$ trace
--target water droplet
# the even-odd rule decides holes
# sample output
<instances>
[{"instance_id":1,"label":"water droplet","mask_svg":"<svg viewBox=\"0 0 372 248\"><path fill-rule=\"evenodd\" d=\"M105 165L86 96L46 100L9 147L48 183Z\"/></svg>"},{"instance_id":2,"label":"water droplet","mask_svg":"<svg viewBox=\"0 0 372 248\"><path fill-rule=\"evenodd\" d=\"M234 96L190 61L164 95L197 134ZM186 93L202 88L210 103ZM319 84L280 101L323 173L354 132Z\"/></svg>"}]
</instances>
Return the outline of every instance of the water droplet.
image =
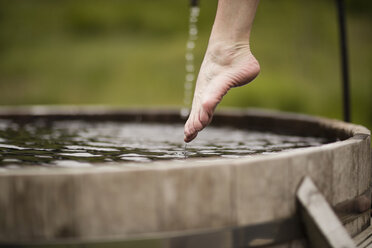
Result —
<instances>
[{"instance_id":1,"label":"water droplet","mask_svg":"<svg viewBox=\"0 0 372 248\"><path fill-rule=\"evenodd\" d=\"M197 17L192 16L192 18L191 16L189 21L191 22L189 23L197 23L198 20Z\"/></svg>"},{"instance_id":2,"label":"water droplet","mask_svg":"<svg viewBox=\"0 0 372 248\"><path fill-rule=\"evenodd\" d=\"M188 83L193 81L194 79L194 74L192 73L188 73L186 76L186 81L188 82L184 84L188 84Z\"/></svg>"},{"instance_id":3,"label":"water droplet","mask_svg":"<svg viewBox=\"0 0 372 248\"><path fill-rule=\"evenodd\" d=\"M193 25L190 27L189 34L193 36L196 35L197 35L198 31L195 25Z\"/></svg>"},{"instance_id":4,"label":"water droplet","mask_svg":"<svg viewBox=\"0 0 372 248\"><path fill-rule=\"evenodd\" d=\"M189 72L194 72L194 66L192 64L188 64L187 66L186 64L186 71Z\"/></svg>"},{"instance_id":5,"label":"water droplet","mask_svg":"<svg viewBox=\"0 0 372 248\"><path fill-rule=\"evenodd\" d=\"M183 118L187 118L189 114L190 110L187 108L182 108L180 112L181 117Z\"/></svg>"},{"instance_id":6,"label":"water droplet","mask_svg":"<svg viewBox=\"0 0 372 248\"><path fill-rule=\"evenodd\" d=\"M186 83L185 84L185 89L188 90L192 89L192 83L190 82Z\"/></svg>"},{"instance_id":7,"label":"water droplet","mask_svg":"<svg viewBox=\"0 0 372 248\"><path fill-rule=\"evenodd\" d=\"M198 6L194 6L190 8L188 39L186 45L186 52L185 56L186 64L186 73L184 85L184 109L188 109L192 101L192 91L193 87L192 83L195 79L194 58L194 53L193 53L196 43L198 31L197 25L198 17L200 12L200 8Z\"/></svg>"},{"instance_id":8,"label":"water droplet","mask_svg":"<svg viewBox=\"0 0 372 248\"><path fill-rule=\"evenodd\" d=\"M195 46L195 42L194 41L191 41L187 42L187 48L189 49L193 49Z\"/></svg>"},{"instance_id":9,"label":"water droplet","mask_svg":"<svg viewBox=\"0 0 372 248\"><path fill-rule=\"evenodd\" d=\"M186 53L186 57L185 55L186 60L190 60L189 61L194 59L194 55L191 53Z\"/></svg>"},{"instance_id":10,"label":"water droplet","mask_svg":"<svg viewBox=\"0 0 372 248\"><path fill-rule=\"evenodd\" d=\"M184 154L184 159L187 159L188 156L187 151L187 143L185 143L184 145L184 149L183 156Z\"/></svg>"}]
</instances>

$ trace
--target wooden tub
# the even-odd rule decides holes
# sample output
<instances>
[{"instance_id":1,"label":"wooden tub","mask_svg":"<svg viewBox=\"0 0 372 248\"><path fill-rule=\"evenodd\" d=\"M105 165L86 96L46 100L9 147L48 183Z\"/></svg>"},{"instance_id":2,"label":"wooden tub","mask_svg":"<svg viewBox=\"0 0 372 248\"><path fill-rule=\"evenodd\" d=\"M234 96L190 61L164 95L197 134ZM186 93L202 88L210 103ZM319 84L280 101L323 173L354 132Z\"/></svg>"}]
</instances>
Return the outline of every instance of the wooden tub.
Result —
<instances>
[{"instance_id":1,"label":"wooden tub","mask_svg":"<svg viewBox=\"0 0 372 248\"><path fill-rule=\"evenodd\" d=\"M267 155L260 155L250 158L189 160L182 163L171 161L153 163L149 166L130 167L120 166L34 170L26 169L0 171L0 245L57 245L106 247L118 245L125 247L256 247L264 245L271 247L280 244L284 247L306 247L307 239L299 217L295 194L299 184L304 176L309 176L337 213L350 235L354 236L370 225L370 209L355 208L355 199L364 195L370 200L369 190L371 175L370 132L364 127L328 119L295 114L257 110L231 110L217 113L212 124L218 126L228 126L245 129L255 129L296 135L326 137L337 141L317 147L304 148ZM176 110L127 110L99 108L58 107L31 107L27 108L0 108L0 118L8 118L23 122L37 118L53 120L70 120L75 119L105 121L179 123L184 121Z\"/></svg>"}]
</instances>

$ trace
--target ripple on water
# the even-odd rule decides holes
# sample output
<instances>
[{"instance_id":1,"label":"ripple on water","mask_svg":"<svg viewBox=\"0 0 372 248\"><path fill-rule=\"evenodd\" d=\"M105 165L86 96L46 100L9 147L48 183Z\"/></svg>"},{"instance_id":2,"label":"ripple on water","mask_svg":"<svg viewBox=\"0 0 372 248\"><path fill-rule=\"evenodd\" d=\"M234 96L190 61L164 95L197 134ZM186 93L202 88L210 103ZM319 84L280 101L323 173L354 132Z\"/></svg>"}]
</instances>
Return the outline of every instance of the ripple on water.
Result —
<instances>
[{"instance_id":1,"label":"ripple on water","mask_svg":"<svg viewBox=\"0 0 372 248\"><path fill-rule=\"evenodd\" d=\"M188 144L185 153L183 138L183 124L173 124L105 122L68 121L57 121L45 123L37 121L21 125L7 120L0 120L0 167L8 169L14 169L24 166L71 167L88 167L97 164L121 164L126 163L131 166L135 162L149 162L157 160L182 160L186 158L211 157L223 157L227 158L248 157L258 153L269 154L299 147L317 146L329 142L323 138L290 136L230 128L210 127L201 132L196 140Z\"/></svg>"},{"instance_id":2,"label":"ripple on water","mask_svg":"<svg viewBox=\"0 0 372 248\"><path fill-rule=\"evenodd\" d=\"M0 148L14 149L19 150L24 150L29 148L26 148L14 145L2 144L0 144Z\"/></svg>"},{"instance_id":3,"label":"ripple on water","mask_svg":"<svg viewBox=\"0 0 372 248\"><path fill-rule=\"evenodd\" d=\"M73 145L69 145L71 146L66 146L64 147L70 150L85 150L102 151L120 151L120 150L112 148L102 147L85 146Z\"/></svg>"},{"instance_id":4,"label":"ripple on water","mask_svg":"<svg viewBox=\"0 0 372 248\"><path fill-rule=\"evenodd\" d=\"M65 156L80 157L99 157L102 155L97 155L91 154L87 152L78 152L74 153L60 153L57 155Z\"/></svg>"}]
</instances>

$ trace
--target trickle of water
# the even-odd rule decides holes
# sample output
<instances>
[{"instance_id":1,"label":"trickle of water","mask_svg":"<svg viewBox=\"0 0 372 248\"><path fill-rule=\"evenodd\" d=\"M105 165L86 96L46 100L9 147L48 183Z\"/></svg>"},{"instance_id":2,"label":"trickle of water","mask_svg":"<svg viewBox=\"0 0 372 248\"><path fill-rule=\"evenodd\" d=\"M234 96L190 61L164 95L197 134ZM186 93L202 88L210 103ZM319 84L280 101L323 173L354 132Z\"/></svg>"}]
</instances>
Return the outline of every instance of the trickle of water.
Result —
<instances>
[{"instance_id":1,"label":"trickle of water","mask_svg":"<svg viewBox=\"0 0 372 248\"><path fill-rule=\"evenodd\" d=\"M184 89L183 108L181 110L181 116L185 118L189 115L192 98L193 86L196 78L195 75L194 52L195 44L198 37L198 29L197 25L200 9L198 6L191 6L190 9L189 22L189 26L188 39L186 44L185 63L185 68L186 72L185 76Z\"/></svg>"},{"instance_id":2,"label":"trickle of water","mask_svg":"<svg viewBox=\"0 0 372 248\"><path fill-rule=\"evenodd\" d=\"M188 158L187 151L187 143L185 143L184 145L184 149L183 156L184 154L184 159L187 159Z\"/></svg>"}]
</instances>

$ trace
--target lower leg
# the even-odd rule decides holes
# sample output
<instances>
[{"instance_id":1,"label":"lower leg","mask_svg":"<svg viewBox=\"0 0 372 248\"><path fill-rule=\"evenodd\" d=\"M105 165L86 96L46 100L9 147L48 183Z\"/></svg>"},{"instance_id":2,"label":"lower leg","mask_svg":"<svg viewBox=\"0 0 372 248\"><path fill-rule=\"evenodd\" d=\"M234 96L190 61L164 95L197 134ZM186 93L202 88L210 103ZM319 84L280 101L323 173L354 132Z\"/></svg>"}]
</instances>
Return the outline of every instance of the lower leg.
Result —
<instances>
[{"instance_id":1,"label":"lower leg","mask_svg":"<svg viewBox=\"0 0 372 248\"><path fill-rule=\"evenodd\" d=\"M185 142L189 142L195 138L198 132L210 123L215 108L229 89L247 84L251 81L258 75L260 68L258 63L252 54L250 49L249 42L250 33L253 21L259 0L219 0L216 16L209 41L208 47L198 75L191 111L190 115L185 125Z\"/></svg>"}]
</instances>

